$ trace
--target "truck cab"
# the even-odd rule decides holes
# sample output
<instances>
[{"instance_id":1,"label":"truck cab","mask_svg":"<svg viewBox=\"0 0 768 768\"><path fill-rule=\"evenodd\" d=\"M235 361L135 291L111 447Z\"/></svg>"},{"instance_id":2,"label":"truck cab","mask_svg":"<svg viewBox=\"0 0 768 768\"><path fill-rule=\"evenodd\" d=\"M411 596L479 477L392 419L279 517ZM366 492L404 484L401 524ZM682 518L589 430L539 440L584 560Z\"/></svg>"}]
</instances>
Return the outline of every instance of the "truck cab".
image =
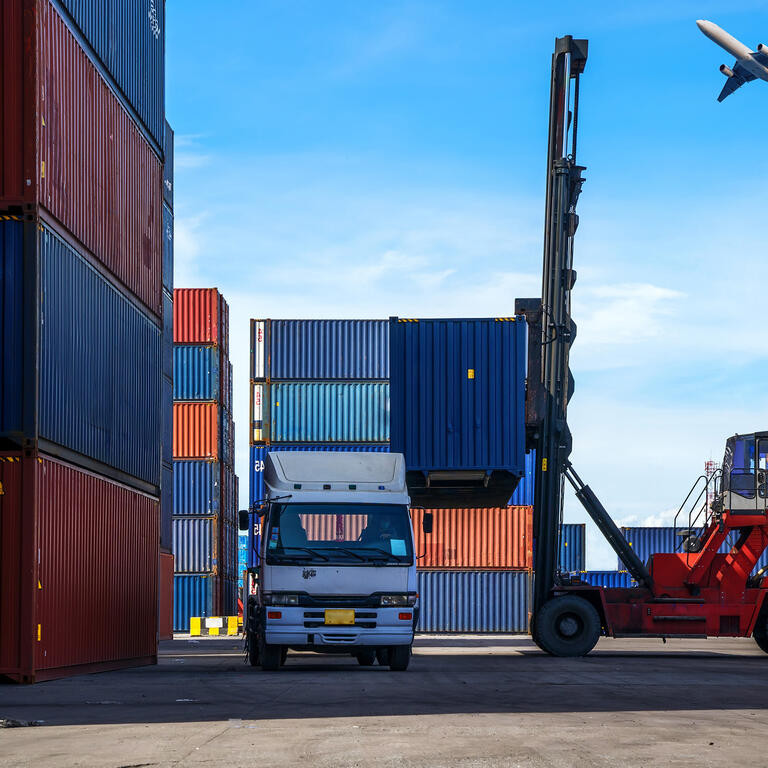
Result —
<instances>
[{"instance_id":1,"label":"truck cab","mask_svg":"<svg viewBox=\"0 0 768 768\"><path fill-rule=\"evenodd\" d=\"M250 595L246 615L245 639L250 664L274 671L285 661L288 649L351 655L362 665L387 664L394 670L404 670L408 667L419 608L413 534L409 512L410 502L405 480L405 463L402 454L337 452L274 452L267 454L264 470L266 498L257 512L262 516L262 534L258 559L258 577L255 595Z\"/></svg>"}]
</instances>

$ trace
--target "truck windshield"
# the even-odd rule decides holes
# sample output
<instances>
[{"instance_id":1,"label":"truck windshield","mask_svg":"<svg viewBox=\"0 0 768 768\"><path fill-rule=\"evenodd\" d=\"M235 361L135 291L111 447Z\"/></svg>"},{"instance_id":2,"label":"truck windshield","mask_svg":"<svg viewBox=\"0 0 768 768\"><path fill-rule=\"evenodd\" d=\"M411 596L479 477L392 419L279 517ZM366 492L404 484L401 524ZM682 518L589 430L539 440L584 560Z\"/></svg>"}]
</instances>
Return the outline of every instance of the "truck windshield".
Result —
<instances>
[{"instance_id":1,"label":"truck windshield","mask_svg":"<svg viewBox=\"0 0 768 768\"><path fill-rule=\"evenodd\" d=\"M413 564L413 545L409 514L407 506L358 504L272 504L269 516L266 544L267 564L321 564L337 563L352 564L409 565Z\"/></svg>"}]
</instances>

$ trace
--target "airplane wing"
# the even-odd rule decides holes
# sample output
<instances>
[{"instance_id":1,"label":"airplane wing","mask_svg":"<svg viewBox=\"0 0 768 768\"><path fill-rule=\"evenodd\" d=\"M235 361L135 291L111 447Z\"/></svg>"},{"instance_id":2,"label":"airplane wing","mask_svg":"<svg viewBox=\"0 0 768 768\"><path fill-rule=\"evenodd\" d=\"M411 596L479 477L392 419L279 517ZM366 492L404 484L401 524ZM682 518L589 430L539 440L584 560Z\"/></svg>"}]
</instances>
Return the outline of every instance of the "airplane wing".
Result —
<instances>
[{"instance_id":1,"label":"airplane wing","mask_svg":"<svg viewBox=\"0 0 768 768\"><path fill-rule=\"evenodd\" d=\"M740 87L745 83L756 79L756 77L747 70L737 60L732 69L734 74L727 79L725 84L718 97L718 102L722 102L728 96Z\"/></svg>"},{"instance_id":2,"label":"airplane wing","mask_svg":"<svg viewBox=\"0 0 768 768\"><path fill-rule=\"evenodd\" d=\"M763 52L756 51L752 53L752 58L756 60L756 61L764 66L768 66L768 54Z\"/></svg>"}]
</instances>

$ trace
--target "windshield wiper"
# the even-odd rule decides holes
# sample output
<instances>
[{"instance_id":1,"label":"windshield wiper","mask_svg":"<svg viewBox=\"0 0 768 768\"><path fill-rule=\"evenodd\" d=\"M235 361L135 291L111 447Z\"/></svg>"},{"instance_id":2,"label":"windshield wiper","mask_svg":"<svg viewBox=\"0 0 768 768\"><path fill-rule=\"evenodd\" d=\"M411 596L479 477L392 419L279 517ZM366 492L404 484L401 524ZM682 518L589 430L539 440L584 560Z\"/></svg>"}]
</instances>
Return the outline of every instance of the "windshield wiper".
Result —
<instances>
[{"instance_id":1,"label":"windshield wiper","mask_svg":"<svg viewBox=\"0 0 768 768\"><path fill-rule=\"evenodd\" d=\"M334 551L343 552L356 558L361 561L365 562L367 559L350 549L342 547L330 546L325 547L318 547L318 549L322 549L328 551Z\"/></svg>"},{"instance_id":2,"label":"windshield wiper","mask_svg":"<svg viewBox=\"0 0 768 768\"><path fill-rule=\"evenodd\" d=\"M408 557L406 556L400 556L390 552L382 548L376 547L360 547L359 549L379 552L383 554L388 558L393 558L398 562L402 562L401 557Z\"/></svg>"},{"instance_id":3,"label":"windshield wiper","mask_svg":"<svg viewBox=\"0 0 768 768\"><path fill-rule=\"evenodd\" d=\"M313 556L316 556L326 561L330 558L325 556L318 552L314 549L306 547L301 547L289 546L287 547L283 547L280 549L284 552L286 550L297 550L306 552ZM274 552L271 554L279 554L279 552Z\"/></svg>"}]
</instances>

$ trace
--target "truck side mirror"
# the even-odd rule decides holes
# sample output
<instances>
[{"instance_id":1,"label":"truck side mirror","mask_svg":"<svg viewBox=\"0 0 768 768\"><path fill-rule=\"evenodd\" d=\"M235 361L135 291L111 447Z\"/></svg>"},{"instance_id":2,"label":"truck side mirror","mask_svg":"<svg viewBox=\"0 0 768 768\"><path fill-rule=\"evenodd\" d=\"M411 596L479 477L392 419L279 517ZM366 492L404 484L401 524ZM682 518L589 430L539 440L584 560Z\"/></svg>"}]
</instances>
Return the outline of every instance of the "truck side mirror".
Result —
<instances>
[{"instance_id":1,"label":"truck side mirror","mask_svg":"<svg viewBox=\"0 0 768 768\"><path fill-rule=\"evenodd\" d=\"M238 513L238 526L240 531L248 531L250 523L248 510L240 510Z\"/></svg>"},{"instance_id":2,"label":"truck side mirror","mask_svg":"<svg viewBox=\"0 0 768 768\"><path fill-rule=\"evenodd\" d=\"M424 512L422 519L422 530L424 534L431 534L433 530L433 513L429 512Z\"/></svg>"}]
</instances>

